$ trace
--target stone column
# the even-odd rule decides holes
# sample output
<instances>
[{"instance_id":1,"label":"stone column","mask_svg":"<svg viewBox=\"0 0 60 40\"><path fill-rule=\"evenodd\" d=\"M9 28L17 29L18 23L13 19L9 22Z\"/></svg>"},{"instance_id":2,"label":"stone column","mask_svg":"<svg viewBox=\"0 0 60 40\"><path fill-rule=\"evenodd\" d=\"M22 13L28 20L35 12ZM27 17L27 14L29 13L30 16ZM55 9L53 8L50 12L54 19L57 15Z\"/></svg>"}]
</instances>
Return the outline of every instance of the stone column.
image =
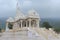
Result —
<instances>
[{"instance_id":1,"label":"stone column","mask_svg":"<svg viewBox=\"0 0 60 40\"><path fill-rule=\"evenodd\" d=\"M39 27L39 20L37 20L36 23L37 23L37 27Z\"/></svg>"},{"instance_id":2,"label":"stone column","mask_svg":"<svg viewBox=\"0 0 60 40\"><path fill-rule=\"evenodd\" d=\"M8 22L6 22L6 31L9 31L8 24Z\"/></svg>"},{"instance_id":3,"label":"stone column","mask_svg":"<svg viewBox=\"0 0 60 40\"><path fill-rule=\"evenodd\" d=\"M31 27L31 19L29 19L29 27Z\"/></svg>"},{"instance_id":4,"label":"stone column","mask_svg":"<svg viewBox=\"0 0 60 40\"><path fill-rule=\"evenodd\" d=\"M26 28L27 26L27 20L26 22Z\"/></svg>"},{"instance_id":5,"label":"stone column","mask_svg":"<svg viewBox=\"0 0 60 40\"><path fill-rule=\"evenodd\" d=\"M22 27L22 19L21 21L21 29Z\"/></svg>"},{"instance_id":6,"label":"stone column","mask_svg":"<svg viewBox=\"0 0 60 40\"><path fill-rule=\"evenodd\" d=\"M13 26L13 29L18 29L19 27L19 26L18 22L15 22Z\"/></svg>"}]
</instances>

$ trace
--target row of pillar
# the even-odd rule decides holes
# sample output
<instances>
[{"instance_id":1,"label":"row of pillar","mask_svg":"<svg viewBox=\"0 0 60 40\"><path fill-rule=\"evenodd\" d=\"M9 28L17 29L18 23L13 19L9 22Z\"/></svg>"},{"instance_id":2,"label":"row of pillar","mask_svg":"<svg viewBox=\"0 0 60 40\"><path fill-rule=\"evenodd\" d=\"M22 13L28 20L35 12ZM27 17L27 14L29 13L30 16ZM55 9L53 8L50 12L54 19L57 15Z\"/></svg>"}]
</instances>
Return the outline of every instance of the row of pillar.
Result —
<instances>
[{"instance_id":1,"label":"row of pillar","mask_svg":"<svg viewBox=\"0 0 60 40\"><path fill-rule=\"evenodd\" d=\"M31 27L31 20L29 20L29 27ZM23 23L22 25L23 20L21 20L21 29L22 27ZM27 22L26 20L26 27L28 27Z\"/></svg>"},{"instance_id":2,"label":"row of pillar","mask_svg":"<svg viewBox=\"0 0 60 40\"><path fill-rule=\"evenodd\" d=\"M39 20L36 20L37 27L39 27L39 22L40 24ZM29 19L29 27L31 27L31 19Z\"/></svg>"},{"instance_id":3,"label":"row of pillar","mask_svg":"<svg viewBox=\"0 0 60 40\"><path fill-rule=\"evenodd\" d=\"M8 25L8 21L6 24L6 31L9 30ZM37 27L39 27L39 20L36 20ZM29 27L31 27L31 19L29 19ZM23 20L21 20L21 29L22 27L23 23L22 25ZM27 24L27 20L26 23L26 28L28 25Z\"/></svg>"}]
</instances>

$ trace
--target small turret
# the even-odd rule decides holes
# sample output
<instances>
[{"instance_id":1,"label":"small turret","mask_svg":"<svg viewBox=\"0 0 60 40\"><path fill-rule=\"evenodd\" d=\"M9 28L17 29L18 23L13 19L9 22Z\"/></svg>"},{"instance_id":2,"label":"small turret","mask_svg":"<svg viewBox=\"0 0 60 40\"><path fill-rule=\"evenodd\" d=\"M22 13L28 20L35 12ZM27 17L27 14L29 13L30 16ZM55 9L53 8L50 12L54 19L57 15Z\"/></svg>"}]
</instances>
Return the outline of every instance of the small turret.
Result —
<instances>
[{"instance_id":1,"label":"small turret","mask_svg":"<svg viewBox=\"0 0 60 40\"><path fill-rule=\"evenodd\" d=\"M6 22L14 22L14 19L11 17L9 17L9 20L8 18Z\"/></svg>"},{"instance_id":2,"label":"small turret","mask_svg":"<svg viewBox=\"0 0 60 40\"><path fill-rule=\"evenodd\" d=\"M28 12L28 17L31 18L39 18L39 14L33 9L29 11Z\"/></svg>"}]
</instances>

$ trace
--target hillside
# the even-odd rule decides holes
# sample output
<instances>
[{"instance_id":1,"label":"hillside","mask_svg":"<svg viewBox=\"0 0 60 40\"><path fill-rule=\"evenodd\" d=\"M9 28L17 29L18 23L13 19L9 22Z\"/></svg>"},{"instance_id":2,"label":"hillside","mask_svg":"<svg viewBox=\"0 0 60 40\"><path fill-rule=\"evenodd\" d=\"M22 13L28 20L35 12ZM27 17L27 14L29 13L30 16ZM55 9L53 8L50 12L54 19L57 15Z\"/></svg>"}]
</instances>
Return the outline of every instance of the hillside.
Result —
<instances>
[{"instance_id":1,"label":"hillside","mask_svg":"<svg viewBox=\"0 0 60 40\"><path fill-rule=\"evenodd\" d=\"M48 23L55 28L60 28L60 19L53 18L55 19L49 18L41 18L41 22L40 20L41 26L44 21L50 22Z\"/></svg>"}]
</instances>

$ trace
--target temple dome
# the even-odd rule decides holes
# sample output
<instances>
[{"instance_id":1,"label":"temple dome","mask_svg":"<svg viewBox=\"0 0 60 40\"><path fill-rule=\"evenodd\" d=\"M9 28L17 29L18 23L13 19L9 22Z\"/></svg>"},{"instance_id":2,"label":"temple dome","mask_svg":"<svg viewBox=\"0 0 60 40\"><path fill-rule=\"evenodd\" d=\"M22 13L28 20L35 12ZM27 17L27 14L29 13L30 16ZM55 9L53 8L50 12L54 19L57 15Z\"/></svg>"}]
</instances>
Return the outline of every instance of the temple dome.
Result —
<instances>
[{"instance_id":1,"label":"temple dome","mask_svg":"<svg viewBox=\"0 0 60 40\"><path fill-rule=\"evenodd\" d=\"M8 20L7 18L7 22L14 22L14 19L11 17L10 16Z\"/></svg>"},{"instance_id":2,"label":"temple dome","mask_svg":"<svg viewBox=\"0 0 60 40\"><path fill-rule=\"evenodd\" d=\"M29 12L28 10L28 17L31 18L39 18L39 14L34 10L30 10Z\"/></svg>"}]
</instances>

